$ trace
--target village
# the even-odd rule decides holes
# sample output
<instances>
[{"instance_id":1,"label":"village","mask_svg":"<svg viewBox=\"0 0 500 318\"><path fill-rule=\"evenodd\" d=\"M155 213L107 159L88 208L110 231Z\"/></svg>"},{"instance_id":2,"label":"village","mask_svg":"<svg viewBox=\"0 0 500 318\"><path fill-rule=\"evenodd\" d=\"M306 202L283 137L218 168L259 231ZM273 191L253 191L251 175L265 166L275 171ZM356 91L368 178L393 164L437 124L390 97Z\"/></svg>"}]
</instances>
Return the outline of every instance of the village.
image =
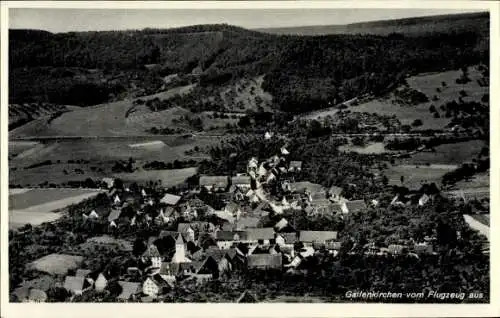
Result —
<instances>
[{"instance_id":1,"label":"village","mask_svg":"<svg viewBox=\"0 0 500 318\"><path fill-rule=\"evenodd\" d=\"M200 176L198 185L189 189L174 189L168 192L157 185L140 187L136 184L127 188L120 180L105 178L102 182L107 185L106 196L110 205L91 208L77 217L86 224L105 224L109 233L117 236L124 227L133 237L134 229L155 227L160 230L158 235L136 238L130 259L121 270L122 275L115 277L106 272L95 272L81 267L65 277L62 286L71 297L80 296L92 290L97 293L106 291L108 281L117 279L121 290L116 301L140 301L144 302L161 301L163 295L180 284L188 282L200 284L213 280L225 280L235 272L254 270L304 274L314 265L309 261L321 255L334 261L342 248L348 253L360 253L373 256L396 255L411 255L416 258L423 254L430 255L435 254L433 244L436 238L427 236L421 242L411 238L384 246L370 241L361 247L341 237L336 230L311 231L300 228L295 221L295 214L307 217L324 216L346 219L354 212L361 212L379 205L378 199L348 200L342 196L342 188L334 186L328 189L307 181L296 182L294 177L302 168L302 161L290 161L288 148L284 144L280 151L266 159L249 158L246 170L234 176ZM389 204L395 206L425 206L434 196L432 191L414 196L395 196ZM25 301L45 301L47 297L44 291L31 287L20 287L13 293ZM237 302L256 302L255 295L245 291ZM270 133L266 133L265 139L273 138Z\"/></svg>"}]
</instances>

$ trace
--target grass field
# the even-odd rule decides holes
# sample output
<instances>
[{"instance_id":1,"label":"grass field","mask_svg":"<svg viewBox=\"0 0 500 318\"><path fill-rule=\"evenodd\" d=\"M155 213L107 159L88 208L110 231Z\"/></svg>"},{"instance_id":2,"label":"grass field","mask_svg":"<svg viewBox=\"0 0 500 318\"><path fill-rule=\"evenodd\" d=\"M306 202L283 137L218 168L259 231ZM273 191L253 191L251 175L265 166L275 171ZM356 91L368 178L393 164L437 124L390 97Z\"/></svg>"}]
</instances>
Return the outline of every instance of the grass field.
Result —
<instances>
[{"instance_id":1,"label":"grass field","mask_svg":"<svg viewBox=\"0 0 500 318\"><path fill-rule=\"evenodd\" d=\"M364 146L366 147L355 146L351 144L338 147L339 150L345 152L355 152L361 154L379 154L388 152L392 152L389 150L385 149L384 143L382 142L377 142Z\"/></svg>"},{"instance_id":2,"label":"grass field","mask_svg":"<svg viewBox=\"0 0 500 318\"><path fill-rule=\"evenodd\" d=\"M101 245L106 245L112 247L116 247L124 251L132 251L132 245L129 241L121 239L116 239L107 235L102 236L94 237L88 239L83 243L79 245L80 250L84 251L97 248L95 247Z\"/></svg>"},{"instance_id":3,"label":"grass field","mask_svg":"<svg viewBox=\"0 0 500 318\"><path fill-rule=\"evenodd\" d=\"M187 138L174 136L152 136L138 138L128 137L112 139L88 139L53 141L33 144L33 151L25 149L22 156L16 156L9 160L9 184L27 187L37 186L46 181L50 183L60 184L70 181L82 181L87 178L98 179L112 175L111 168L117 160L127 160L131 157L136 160L135 167L142 167L144 163L154 161L171 162L175 160L204 159L209 158L206 151L210 146L220 142L224 137L191 137ZM131 145L146 144L153 141L160 141L166 145L160 147L131 147ZM50 159L53 164L28 169L24 169L29 165L45 161ZM89 160L89 163L68 163L68 160L83 160ZM197 146L199 151L186 154L187 151L191 151ZM81 169L84 174L79 174L75 169Z\"/></svg>"},{"instance_id":4,"label":"grass field","mask_svg":"<svg viewBox=\"0 0 500 318\"><path fill-rule=\"evenodd\" d=\"M9 209L13 209L20 210L59 200L70 199L74 197L78 197L88 195L92 195L96 193L96 190L84 189L65 189L62 188L58 189L27 189L28 191L19 194L9 195Z\"/></svg>"},{"instance_id":5,"label":"grass field","mask_svg":"<svg viewBox=\"0 0 500 318\"><path fill-rule=\"evenodd\" d=\"M458 101L462 88L466 91L469 96L462 98L466 101L475 101L479 102L484 94L489 93L489 87L480 87L476 80L482 78L482 74L474 67L469 67L469 77L472 81L463 85L454 83L461 76L462 72L458 70L429 74L423 74L407 78L408 85L412 88L420 91L426 95L430 101L413 106L400 105L396 103L394 97L384 98L374 100L355 106L348 107L350 111L357 112L366 112L389 116L395 115L404 124L412 124L413 120L420 119L424 124L417 129L442 129L450 122L450 118L445 118L444 113L438 108L442 105L452 101ZM435 105L442 117L435 119L429 110L430 105ZM435 94L439 100L431 101ZM446 83L447 87L442 87L443 80ZM437 92L436 88L440 88L441 92Z\"/></svg>"},{"instance_id":6,"label":"grass field","mask_svg":"<svg viewBox=\"0 0 500 318\"><path fill-rule=\"evenodd\" d=\"M436 152L421 152L417 153L410 158L401 160L401 164L417 164L421 165L429 163L432 164L445 164L460 165L477 157L485 142L478 140L473 140L471 141L449 144L445 144L435 147Z\"/></svg>"},{"instance_id":7,"label":"grass field","mask_svg":"<svg viewBox=\"0 0 500 318\"><path fill-rule=\"evenodd\" d=\"M186 169L162 170L155 170L147 171L143 170L130 173L119 173L114 175L114 177L119 178L125 181L132 182L142 182L162 180L161 181L162 186L167 187L175 186L185 181L189 177L197 173L197 168L184 168Z\"/></svg>"},{"instance_id":8,"label":"grass field","mask_svg":"<svg viewBox=\"0 0 500 318\"><path fill-rule=\"evenodd\" d=\"M470 215L472 218L481 223L485 225L490 226L490 215L488 214L473 214L475 215Z\"/></svg>"},{"instance_id":9,"label":"grass field","mask_svg":"<svg viewBox=\"0 0 500 318\"><path fill-rule=\"evenodd\" d=\"M451 166L440 165L436 166L432 165L428 166L404 165L397 165L387 168L383 173L389 180L389 184L392 185L405 186L412 189L415 188L419 188L422 184L435 182L436 184L440 184L442 177L445 173L455 169L457 167L450 165ZM404 176L404 182L401 184L401 176Z\"/></svg>"},{"instance_id":10,"label":"grass field","mask_svg":"<svg viewBox=\"0 0 500 318\"><path fill-rule=\"evenodd\" d=\"M100 190L70 189L32 189L22 193L14 194L9 196L9 228L14 229L18 228L26 224L37 225L46 222L51 222L56 220L62 216L62 213L56 212L72 204L80 202L97 194Z\"/></svg>"},{"instance_id":11,"label":"grass field","mask_svg":"<svg viewBox=\"0 0 500 318\"><path fill-rule=\"evenodd\" d=\"M490 176L489 172L484 172L486 173L479 173L475 175L474 175L472 179L468 181L464 181L464 180L460 181L455 184L457 188L462 189L468 189L485 188L489 188L490 186Z\"/></svg>"},{"instance_id":12,"label":"grass field","mask_svg":"<svg viewBox=\"0 0 500 318\"><path fill-rule=\"evenodd\" d=\"M9 156L16 156L28 150L33 148L39 144L38 142L34 141L12 141L8 143L8 148Z\"/></svg>"},{"instance_id":13,"label":"grass field","mask_svg":"<svg viewBox=\"0 0 500 318\"><path fill-rule=\"evenodd\" d=\"M489 235L490 237L490 229L489 224L486 224L480 221L484 221L484 219L478 220L477 217L473 217L472 215L465 215L467 214L463 215L465 222L473 229L477 231L486 237L488 241L490 240Z\"/></svg>"},{"instance_id":14,"label":"grass field","mask_svg":"<svg viewBox=\"0 0 500 318\"><path fill-rule=\"evenodd\" d=\"M126 115L129 110L134 107L132 99L126 100L77 109L63 114L49 123L48 117L40 118L9 132L11 138L31 136L113 136L142 135L146 134L144 130L145 126L149 128L164 122L168 123L171 122L170 113L155 113L151 116L157 119L149 123L152 118L148 117L141 121L139 117L132 121ZM156 97L164 99L176 94L180 94L190 91L191 85L187 86L177 87L170 90L153 95L143 97L140 99L151 99ZM152 112L145 107L139 114L150 113Z\"/></svg>"},{"instance_id":15,"label":"grass field","mask_svg":"<svg viewBox=\"0 0 500 318\"><path fill-rule=\"evenodd\" d=\"M83 260L83 256L78 256L62 254L50 254L39 259L33 262L28 264L28 266L34 269L39 271L48 273L52 275L64 275L71 269L77 269Z\"/></svg>"}]
</instances>

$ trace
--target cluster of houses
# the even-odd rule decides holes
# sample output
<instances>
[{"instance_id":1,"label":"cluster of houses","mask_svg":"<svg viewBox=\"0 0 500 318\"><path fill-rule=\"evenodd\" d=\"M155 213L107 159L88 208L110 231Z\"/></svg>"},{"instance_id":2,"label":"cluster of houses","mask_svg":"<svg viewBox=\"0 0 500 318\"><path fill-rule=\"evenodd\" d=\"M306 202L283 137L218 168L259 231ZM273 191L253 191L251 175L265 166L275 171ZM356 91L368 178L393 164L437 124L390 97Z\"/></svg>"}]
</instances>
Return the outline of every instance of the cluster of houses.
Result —
<instances>
[{"instance_id":1,"label":"cluster of houses","mask_svg":"<svg viewBox=\"0 0 500 318\"><path fill-rule=\"evenodd\" d=\"M361 200L349 201L342 197L342 187L324 188L320 185L308 182L296 182L294 176L302 170L302 162L287 159L290 152L283 146L280 153L260 162L255 158L249 159L246 171L234 176L200 176L198 188L175 194L145 188L133 189L114 189L112 179L102 180L111 188L108 194L112 203L110 208L95 208L81 216L86 221L105 220L111 228L155 225L170 229L160 231L158 236L150 237L144 243L144 251L125 265L125 275L120 275L118 283L122 288L118 300L138 299L145 302L160 299L177 285L189 282L197 284L210 280L228 278L236 271L259 270L275 270L289 273L306 272L311 263L306 260L316 257L319 252L335 257L344 245L336 231L312 231L296 228L294 219L284 211L295 211L309 215L334 215L345 216L352 212L378 205L376 200L367 201ZM75 274L65 277L64 287L75 296L92 289L98 292L105 290L110 278L104 273L92 273L86 270L78 270ZM368 243L363 249L365 254L389 254L414 253L417 258L420 253L432 253L432 241L408 246L395 244L382 249ZM197 197L202 191L205 195L220 196L225 205L216 210ZM244 292L238 301L256 300L250 295ZM403 197L396 197L391 204L402 204ZM422 206L430 199L423 197L418 201ZM271 186L280 191L271 195Z\"/></svg>"}]
</instances>

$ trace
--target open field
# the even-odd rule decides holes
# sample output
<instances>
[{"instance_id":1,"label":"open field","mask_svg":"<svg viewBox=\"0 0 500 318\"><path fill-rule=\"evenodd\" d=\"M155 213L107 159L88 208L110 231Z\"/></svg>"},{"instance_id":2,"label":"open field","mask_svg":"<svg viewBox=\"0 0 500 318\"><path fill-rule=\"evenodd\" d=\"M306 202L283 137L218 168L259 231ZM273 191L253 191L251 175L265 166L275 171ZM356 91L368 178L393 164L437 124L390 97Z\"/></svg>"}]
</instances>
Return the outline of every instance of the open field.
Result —
<instances>
[{"instance_id":1,"label":"open field","mask_svg":"<svg viewBox=\"0 0 500 318\"><path fill-rule=\"evenodd\" d=\"M420 165L429 163L434 164L443 164L460 165L477 157L484 145L484 141L477 140L463 142L450 144L445 144L435 147L435 152L420 152L413 155L409 158L400 160L402 164L418 164Z\"/></svg>"},{"instance_id":2,"label":"open field","mask_svg":"<svg viewBox=\"0 0 500 318\"><path fill-rule=\"evenodd\" d=\"M13 209L18 210L27 209L34 206L37 206L48 203L52 203L56 201L74 198L78 198L82 196L90 196L96 194L99 190L83 189L67 189L62 188L58 189L26 189L27 191L19 194L9 195L9 209ZM26 190L24 189L18 189L21 190Z\"/></svg>"},{"instance_id":3,"label":"open field","mask_svg":"<svg viewBox=\"0 0 500 318\"><path fill-rule=\"evenodd\" d=\"M50 121L50 117L44 116L32 121L9 132L9 136L11 139L35 136L63 136L91 136L95 137L122 136L134 136L149 135L148 130L154 127L161 128L181 129L187 133L195 130L185 118L187 117L194 118L198 117L203 121L203 130L216 129L223 129L228 124L236 124L239 118L215 118L209 113L193 113L187 109L181 107L177 107L155 112L150 109L145 105L134 105L133 98L120 101L88 107L77 108L62 115ZM150 100L156 98L162 100L167 99L177 94L185 94L193 89L193 85L175 87L167 91L138 98L144 100ZM30 151L30 145L18 144L9 149L12 155L17 155L24 150Z\"/></svg>"},{"instance_id":4,"label":"open field","mask_svg":"<svg viewBox=\"0 0 500 318\"><path fill-rule=\"evenodd\" d=\"M339 147L338 146L339 151L348 152L355 152L361 154L379 154L388 152L392 152L389 150L385 149L384 143L382 142L376 142L367 145L363 147L350 144L348 145L343 145Z\"/></svg>"},{"instance_id":5,"label":"open field","mask_svg":"<svg viewBox=\"0 0 500 318\"><path fill-rule=\"evenodd\" d=\"M68 206L82 201L95 195L101 191L97 190L72 189L34 189L20 194L11 195L9 198L9 228L14 229L18 228L26 224L37 225L46 222L51 222L56 220L63 215L59 212L55 212Z\"/></svg>"},{"instance_id":6,"label":"open field","mask_svg":"<svg viewBox=\"0 0 500 318\"><path fill-rule=\"evenodd\" d=\"M124 251L132 251L132 246L131 242L123 239L116 239L112 237L107 235L102 236L94 237L88 239L83 243L78 246L82 250L88 250L95 249L96 246L105 245L112 247L116 247Z\"/></svg>"},{"instance_id":7,"label":"open field","mask_svg":"<svg viewBox=\"0 0 500 318\"><path fill-rule=\"evenodd\" d=\"M480 101L483 95L489 93L489 87L480 87L476 80L482 78L482 74L475 68L469 66L469 77L472 81L464 85L454 83L461 76L462 72L458 70L429 74L424 74L407 78L408 87L421 91L429 98L429 102L419 104L412 106L401 105L397 104L394 97L382 98L374 100L355 106L350 106L348 109L354 112L366 112L389 116L395 115L402 123L411 125L414 120L419 119L424 123L417 129L442 129L450 122L450 118L446 118L444 112L440 110L440 106L452 101L458 101L460 96L460 92L463 88L468 96L463 98L464 102L471 101ZM429 109L430 105L435 105L440 114L440 118L434 118ZM434 94L439 99L436 101L432 101ZM443 87L441 82L445 82L447 86ZM438 87L442 92L437 92Z\"/></svg>"},{"instance_id":8,"label":"open field","mask_svg":"<svg viewBox=\"0 0 500 318\"><path fill-rule=\"evenodd\" d=\"M488 225L483 223L482 222L478 220L477 216L467 215L463 215L465 222L473 229L479 232L486 237L489 242L490 238L490 233L489 220L489 216L488 219Z\"/></svg>"},{"instance_id":9,"label":"open field","mask_svg":"<svg viewBox=\"0 0 500 318\"><path fill-rule=\"evenodd\" d=\"M459 189L468 189L485 188L489 188L490 186L490 177L489 172L484 172L486 173L479 173L473 176L471 180L467 181L463 180L456 183L455 186Z\"/></svg>"},{"instance_id":10,"label":"open field","mask_svg":"<svg viewBox=\"0 0 500 318\"><path fill-rule=\"evenodd\" d=\"M473 214L469 216L471 217L477 221L487 226L490 226L490 215L488 214Z\"/></svg>"},{"instance_id":11,"label":"open field","mask_svg":"<svg viewBox=\"0 0 500 318\"><path fill-rule=\"evenodd\" d=\"M103 162L111 160L126 160L131 157L138 160L155 160L168 161L178 159L180 160L189 159L183 152L197 146L201 148L207 147L217 143L224 137L216 136L185 137L181 136L145 136L143 137L104 138L69 139L53 140L45 141L34 146L35 150L31 151L29 149L23 152L24 156L15 156L9 162L10 167L23 168L31 164L49 160L56 164L59 159L61 163L67 163L68 160L86 160L99 162ZM163 147L130 147L133 145L147 144L151 142L162 142L166 145Z\"/></svg>"},{"instance_id":12,"label":"open field","mask_svg":"<svg viewBox=\"0 0 500 318\"><path fill-rule=\"evenodd\" d=\"M8 143L8 148L9 156L16 156L23 152L33 148L40 143L33 141L12 141Z\"/></svg>"},{"instance_id":13,"label":"open field","mask_svg":"<svg viewBox=\"0 0 500 318\"><path fill-rule=\"evenodd\" d=\"M129 110L134 107L132 99L126 100L77 109L73 111L67 112L56 118L49 123L48 117L40 118L9 132L9 137L14 138L30 136L112 136L145 135L144 128L145 123L138 120L130 120L126 115ZM177 87L170 90L153 95L142 97L143 100L158 97L164 99L182 93L189 91L189 87ZM155 113L154 117L164 121L166 120L170 122L171 119L167 118L160 113ZM149 128L159 123L155 122L150 124ZM146 113L152 111L145 109Z\"/></svg>"},{"instance_id":14,"label":"open field","mask_svg":"<svg viewBox=\"0 0 500 318\"><path fill-rule=\"evenodd\" d=\"M45 181L59 185L71 181L83 181L88 178L95 180L99 180L108 174L96 171L92 171L91 168L97 166L105 171L111 171L112 163L71 164L61 163L29 169L24 169L21 167L15 170L11 170L9 174L9 185L20 185L24 187L37 187ZM75 169L80 169L85 172L83 174L75 173Z\"/></svg>"},{"instance_id":15,"label":"open field","mask_svg":"<svg viewBox=\"0 0 500 318\"><path fill-rule=\"evenodd\" d=\"M76 269L80 265L83 260L83 256L78 256L62 254L50 254L39 259L27 265L36 270L54 275L64 275L71 269Z\"/></svg>"},{"instance_id":16,"label":"open field","mask_svg":"<svg viewBox=\"0 0 500 318\"><path fill-rule=\"evenodd\" d=\"M436 184L440 184L443 175L448 172L454 170L457 166L449 165L450 166L442 165L419 166L413 165L398 165L390 167L383 172L389 180L389 184L394 185L402 185L411 188L419 188L424 183L430 183L435 182ZM401 176L404 176L404 182L401 184Z\"/></svg>"},{"instance_id":17,"label":"open field","mask_svg":"<svg viewBox=\"0 0 500 318\"><path fill-rule=\"evenodd\" d=\"M490 199L491 197L491 193L489 185L488 187L476 188L462 188L459 190L455 190L449 191L447 192L449 196L457 198L461 198L464 197L468 200L475 199L479 200L486 199Z\"/></svg>"},{"instance_id":18,"label":"open field","mask_svg":"<svg viewBox=\"0 0 500 318\"><path fill-rule=\"evenodd\" d=\"M9 196L10 196L21 194L29 191L32 189L26 188L10 188L9 191Z\"/></svg>"},{"instance_id":19,"label":"open field","mask_svg":"<svg viewBox=\"0 0 500 318\"><path fill-rule=\"evenodd\" d=\"M119 173L114 175L114 177L119 178L125 181L134 182L142 182L162 180L161 181L162 186L167 187L175 186L185 181L189 177L197 173L197 168L184 168L186 169L162 170L152 170L148 171L144 170L138 171L131 173Z\"/></svg>"},{"instance_id":20,"label":"open field","mask_svg":"<svg viewBox=\"0 0 500 318\"><path fill-rule=\"evenodd\" d=\"M111 175L114 163L119 160L128 160L131 156L136 162L135 167L141 167L144 163L153 161L170 162L177 160L202 159L209 158L206 149L230 135L224 137L214 136L187 137L177 136L164 136L109 138L66 139L57 141L51 140L33 144L37 151L24 150L25 155L13 157L9 162L9 184L27 187L37 186L44 182L59 184L71 181L82 181L87 178L98 179ZM26 169L27 166L42 162L50 159L53 164ZM165 145L161 147L147 147L150 142L161 142ZM75 163L74 160L88 160L88 163ZM191 151L197 146L199 151L187 154L186 151ZM145 147L131 147L131 145L141 145Z\"/></svg>"}]
</instances>

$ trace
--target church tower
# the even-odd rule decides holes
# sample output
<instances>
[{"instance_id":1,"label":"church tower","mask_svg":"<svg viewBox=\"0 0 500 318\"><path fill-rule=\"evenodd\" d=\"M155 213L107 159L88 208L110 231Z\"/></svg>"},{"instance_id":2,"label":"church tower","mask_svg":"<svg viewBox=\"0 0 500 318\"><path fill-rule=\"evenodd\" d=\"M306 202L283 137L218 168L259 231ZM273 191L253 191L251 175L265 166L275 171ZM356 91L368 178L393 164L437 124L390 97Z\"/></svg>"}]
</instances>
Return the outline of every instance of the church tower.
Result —
<instances>
[{"instance_id":1,"label":"church tower","mask_svg":"<svg viewBox=\"0 0 500 318\"><path fill-rule=\"evenodd\" d=\"M184 241L181 234L179 234L177 239L175 243L175 251L176 249L174 256L172 260L172 263L181 263L190 262L190 260L186 258L185 246Z\"/></svg>"}]
</instances>

